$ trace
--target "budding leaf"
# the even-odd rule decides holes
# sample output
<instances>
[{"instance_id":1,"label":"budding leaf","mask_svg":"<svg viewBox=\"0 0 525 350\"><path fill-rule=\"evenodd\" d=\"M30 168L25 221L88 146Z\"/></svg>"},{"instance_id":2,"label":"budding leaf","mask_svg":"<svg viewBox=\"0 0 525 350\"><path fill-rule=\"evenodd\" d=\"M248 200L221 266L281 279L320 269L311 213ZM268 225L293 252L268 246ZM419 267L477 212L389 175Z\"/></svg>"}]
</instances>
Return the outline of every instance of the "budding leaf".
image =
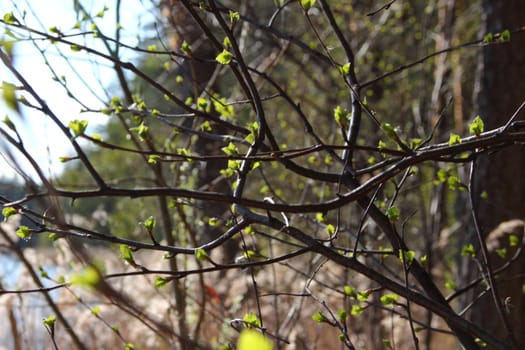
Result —
<instances>
[{"instance_id":1,"label":"budding leaf","mask_svg":"<svg viewBox=\"0 0 525 350\"><path fill-rule=\"evenodd\" d=\"M509 30L505 30L500 34L500 38L499 39L503 42L510 42L511 38L511 34Z\"/></svg>"},{"instance_id":2,"label":"budding leaf","mask_svg":"<svg viewBox=\"0 0 525 350\"><path fill-rule=\"evenodd\" d=\"M158 276L157 276L154 282L154 286L157 288L163 287L165 285L169 282L169 280L165 278Z\"/></svg>"},{"instance_id":3,"label":"budding leaf","mask_svg":"<svg viewBox=\"0 0 525 350\"><path fill-rule=\"evenodd\" d=\"M16 231L16 235L23 239L26 239L30 237L32 233L28 226L21 225Z\"/></svg>"},{"instance_id":4,"label":"budding leaf","mask_svg":"<svg viewBox=\"0 0 525 350\"><path fill-rule=\"evenodd\" d=\"M398 300L398 296L399 295L391 293L393 294L386 294L382 296L381 296L380 300L383 305L388 306L393 306Z\"/></svg>"},{"instance_id":5,"label":"budding leaf","mask_svg":"<svg viewBox=\"0 0 525 350\"><path fill-rule=\"evenodd\" d=\"M334 110L334 118L339 125L345 129L348 124L348 120L350 119L350 115L347 110L340 106L337 106Z\"/></svg>"},{"instance_id":6,"label":"budding leaf","mask_svg":"<svg viewBox=\"0 0 525 350\"><path fill-rule=\"evenodd\" d=\"M44 325L51 328L52 327L53 327L56 321L56 316L52 315L49 316L43 320Z\"/></svg>"},{"instance_id":7,"label":"budding leaf","mask_svg":"<svg viewBox=\"0 0 525 350\"><path fill-rule=\"evenodd\" d=\"M445 282L445 287L450 290L455 290L457 287L458 286L457 283L451 280L449 280Z\"/></svg>"},{"instance_id":8,"label":"budding leaf","mask_svg":"<svg viewBox=\"0 0 525 350\"><path fill-rule=\"evenodd\" d=\"M146 229L147 230L151 232L152 231L153 231L156 225L156 219L152 216L151 215L148 219L147 218L143 224L143 225Z\"/></svg>"},{"instance_id":9,"label":"budding leaf","mask_svg":"<svg viewBox=\"0 0 525 350\"><path fill-rule=\"evenodd\" d=\"M461 137L457 134L451 133L450 136L449 141L449 145L453 145L460 144L462 140L461 141Z\"/></svg>"},{"instance_id":10,"label":"budding leaf","mask_svg":"<svg viewBox=\"0 0 525 350\"><path fill-rule=\"evenodd\" d=\"M195 256L197 260L202 261L206 259L207 258L207 254L205 250L201 248L197 248L196 250L195 248Z\"/></svg>"},{"instance_id":11,"label":"budding leaf","mask_svg":"<svg viewBox=\"0 0 525 350\"><path fill-rule=\"evenodd\" d=\"M257 331L253 330L243 330L240 335L237 344L237 350L255 350L253 349L262 350L272 350L273 348L272 342L261 333Z\"/></svg>"},{"instance_id":12,"label":"budding leaf","mask_svg":"<svg viewBox=\"0 0 525 350\"><path fill-rule=\"evenodd\" d=\"M358 305L353 305L351 309L351 315L353 316L357 316L361 314L364 310L362 306Z\"/></svg>"},{"instance_id":13,"label":"budding leaf","mask_svg":"<svg viewBox=\"0 0 525 350\"><path fill-rule=\"evenodd\" d=\"M192 52L191 45L190 45L185 41L183 41L181 45L181 50L186 54L190 55Z\"/></svg>"},{"instance_id":14,"label":"budding leaf","mask_svg":"<svg viewBox=\"0 0 525 350\"><path fill-rule=\"evenodd\" d=\"M398 208L396 207L391 207L387 210L386 214L388 218L391 223L395 223L398 221L400 214L400 212Z\"/></svg>"},{"instance_id":15,"label":"budding leaf","mask_svg":"<svg viewBox=\"0 0 525 350\"><path fill-rule=\"evenodd\" d=\"M231 142L225 147L221 148L221 149L226 155L230 156L234 156L239 154L239 152L237 146L232 142Z\"/></svg>"},{"instance_id":16,"label":"budding leaf","mask_svg":"<svg viewBox=\"0 0 525 350\"><path fill-rule=\"evenodd\" d=\"M351 72L350 71L351 63L347 63L340 67L340 69L341 73L346 76L347 75Z\"/></svg>"},{"instance_id":17,"label":"budding leaf","mask_svg":"<svg viewBox=\"0 0 525 350\"><path fill-rule=\"evenodd\" d=\"M403 262L407 265L411 265L416 256L416 255L415 251L410 250L406 251L401 251L400 249L399 253L399 257L401 262Z\"/></svg>"},{"instance_id":18,"label":"budding leaf","mask_svg":"<svg viewBox=\"0 0 525 350\"><path fill-rule=\"evenodd\" d=\"M305 11L307 11L315 5L316 0L301 0L301 5Z\"/></svg>"},{"instance_id":19,"label":"budding leaf","mask_svg":"<svg viewBox=\"0 0 525 350\"><path fill-rule=\"evenodd\" d=\"M13 84L3 81L2 84L2 95L3 99L7 106L13 110L18 112L19 111L15 92L16 88L17 87Z\"/></svg>"},{"instance_id":20,"label":"budding leaf","mask_svg":"<svg viewBox=\"0 0 525 350\"><path fill-rule=\"evenodd\" d=\"M72 120L68 125L76 138L84 133L88 125L88 121L86 120Z\"/></svg>"},{"instance_id":21,"label":"budding leaf","mask_svg":"<svg viewBox=\"0 0 525 350\"><path fill-rule=\"evenodd\" d=\"M120 257L124 260L130 263L134 262L133 254L131 249L130 249L128 245L122 244L120 246Z\"/></svg>"},{"instance_id":22,"label":"budding leaf","mask_svg":"<svg viewBox=\"0 0 525 350\"><path fill-rule=\"evenodd\" d=\"M483 43L488 44L486 43L490 43L494 41L494 35L491 33L487 33L483 38Z\"/></svg>"},{"instance_id":23,"label":"budding leaf","mask_svg":"<svg viewBox=\"0 0 525 350\"><path fill-rule=\"evenodd\" d=\"M500 248L495 250L498 255L502 258L506 258L507 254L507 249L505 248Z\"/></svg>"},{"instance_id":24,"label":"budding leaf","mask_svg":"<svg viewBox=\"0 0 525 350\"><path fill-rule=\"evenodd\" d=\"M101 277L97 269L91 266L89 266L80 272L76 274L71 277L71 284L76 285L87 287L96 287L100 281Z\"/></svg>"},{"instance_id":25,"label":"budding leaf","mask_svg":"<svg viewBox=\"0 0 525 350\"><path fill-rule=\"evenodd\" d=\"M478 138L482 132L483 134L484 128L484 123L480 116L476 116L473 121L473 122L469 124L469 130L471 135L476 135Z\"/></svg>"},{"instance_id":26,"label":"budding leaf","mask_svg":"<svg viewBox=\"0 0 525 350\"><path fill-rule=\"evenodd\" d=\"M312 314L312 318L315 322L320 323L327 322L327 319L321 311L319 311L313 315Z\"/></svg>"},{"instance_id":27,"label":"budding leaf","mask_svg":"<svg viewBox=\"0 0 525 350\"><path fill-rule=\"evenodd\" d=\"M381 123L381 128L389 138L394 139L395 139L397 135L394 127L389 123L383 123L382 125Z\"/></svg>"},{"instance_id":28,"label":"budding leaf","mask_svg":"<svg viewBox=\"0 0 525 350\"><path fill-rule=\"evenodd\" d=\"M10 207L6 207L2 209L2 214L4 217L6 219L14 215L18 212L16 208Z\"/></svg>"},{"instance_id":29,"label":"budding leaf","mask_svg":"<svg viewBox=\"0 0 525 350\"><path fill-rule=\"evenodd\" d=\"M461 256L471 257L475 257L475 250L473 245L471 244L467 244L469 245L465 245L462 247Z\"/></svg>"},{"instance_id":30,"label":"budding leaf","mask_svg":"<svg viewBox=\"0 0 525 350\"><path fill-rule=\"evenodd\" d=\"M235 12L230 10L229 13L230 22L232 25L232 26L236 24L240 19L240 15L239 12Z\"/></svg>"},{"instance_id":31,"label":"budding leaf","mask_svg":"<svg viewBox=\"0 0 525 350\"><path fill-rule=\"evenodd\" d=\"M261 322L255 313L251 312L249 313L248 313L243 316L243 321L246 323L244 324L250 325L256 327L261 327Z\"/></svg>"},{"instance_id":32,"label":"budding leaf","mask_svg":"<svg viewBox=\"0 0 525 350\"><path fill-rule=\"evenodd\" d=\"M355 294L355 288L352 287L348 285L345 285L343 289L346 296L351 296L352 298Z\"/></svg>"},{"instance_id":33,"label":"budding leaf","mask_svg":"<svg viewBox=\"0 0 525 350\"><path fill-rule=\"evenodd\" d=\"M20 23L18 19L14 16L13 12L9 12L9 13L4 14L3 19L6 24L18 24Z\"/></svg>"},{"instance_id":34,"label":"budding leaf","mask_svg":"<svg viewBox=\"0 0 525 350\"><path fill-rule=\"evenodd\" d=\"M100 314L100 306L95 306L91 308L91 313L96 316L99 316Z\"/></svg>"},{"instance_id":35,"label":"budding leaf","mask_svg":"<svg viewBox=\"0 0 525 350\"><path fill-rule=\"evenodd\" d=\"M232 60L232 55L228 50L224 49L218 56L217 54L216 61L219 63L225 65L229 64Z\"/></svg>"}]
</instances>

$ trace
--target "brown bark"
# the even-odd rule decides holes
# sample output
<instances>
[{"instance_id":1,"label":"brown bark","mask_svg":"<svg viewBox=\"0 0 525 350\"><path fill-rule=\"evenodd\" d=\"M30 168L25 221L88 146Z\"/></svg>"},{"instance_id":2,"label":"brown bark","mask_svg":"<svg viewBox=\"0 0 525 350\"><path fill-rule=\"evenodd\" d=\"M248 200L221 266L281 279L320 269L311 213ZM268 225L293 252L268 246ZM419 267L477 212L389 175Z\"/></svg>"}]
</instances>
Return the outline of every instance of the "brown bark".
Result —
<instances>
[{"instance_id":1,"label":"brown bark","mask_svg":"<svg viewBox=\"0 0 525 350\"><path fill-rule=\"evenodd\" d=\"M504 125L525 98L525 36L522 32L511 36L511 42L491 45L484 48L482 54L480 85L480 92L478 96L479 113L485 121L487 130ZM479 212L482 233L486 235L504 221L525 218L525 148L522 144L491 154L485 155L479 159L479 168L477 182L478 195L484 190L489 195L487 200L480 200ZM512 302L512 306L508 311L509 322L520 348L525 348L525 310L524 295L522 289L525 284L525 260L522 256L504 273L497 276L496 282L501 299ZM525 25L525 3L520 0L496 1L484 0L482 4L485 17L485 33L497 33L507 29L512 30ZM503 324L497 313L489 292L478 303L472 314L473 320L508 342L508 334L503 328ZM492 267L496 269L503 263L493 249L491 259ZM518 119L524 120L524 112Z\"/></svg>"}]
</instances>

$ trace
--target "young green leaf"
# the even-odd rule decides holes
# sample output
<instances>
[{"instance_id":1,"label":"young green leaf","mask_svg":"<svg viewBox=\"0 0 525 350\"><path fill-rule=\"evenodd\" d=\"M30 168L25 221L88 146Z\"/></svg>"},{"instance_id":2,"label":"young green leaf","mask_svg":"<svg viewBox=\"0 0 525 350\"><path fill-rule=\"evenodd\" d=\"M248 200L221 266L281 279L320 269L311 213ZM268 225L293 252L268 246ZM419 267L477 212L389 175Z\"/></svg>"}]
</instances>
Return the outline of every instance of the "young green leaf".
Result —
<instances>
[{"instance_id":1,"label":"young green leaf","mask_svg":"<svg viewBox=\"0 0 525 350\"><path fill-rule=\"evenodd\" d=\"M405 263L406 266L408 266L412 263L416 256L416 252L411 250L405 251L400 250L399 253L399 257L400 261Z\"/></svg>"},{"instance_id":2,"label":"young green leaf","mask_svg":"<svg viewBox=\"0 0 525 350\"><path fill-rule=\"evenodd\" d=\"M273 348L272 342L261 333L257 331L253 330L245 330L241 332L241 333L237 342L237 350L272 350Z\"/></svg>"},{"instance_id":3,"label":"young green leaf","mask_svg":"<svg viewBox=\"0 0 525 350\"><path fill-rule=\"evenodd\" d=\"M511 38L511 34L509 30L507 29L500 33L499 41L500 40L502 42L510 42Z\"/></svg>"},{"instance_id":4,"label":"young green leaf","mask_svg":"<svg viewBox=\"0 0 525 350\"><path fill-rule=\"evenodd\" d=\"M155 288L159 288L162 287L167 284L170 280L162 277L161 276L157 276L155 279L154 284Z\"/></svg>"},{"instance_id":5,"label":"young green leaf","mask_svg":"<svg viewBox=\"0 0 525 350\"><path fill-rule=\"evenodd\" d=\"M49 279L50 278L48 273L44 268L44 267L40 265L39 267L38 265L38 269L40 273L40 276L45 279Z\"/></svg>"},{"instance_id":6,"label":"young green leaf","mask_svg":"<svg viewBox=\"0 0 525 350\"><path fill-rule=\"evenodd\" d=\"M381 126L381 128L386 135L390 138L393 139L397 139L397 134L395 128L389 123L382 123Z\"/></svg>"},{"instance_id":7,"label":"young green leaf","mask_svg":"<svg viewBox=\"0 0 525 350\"><path fill-rule=\"evenodd\" d=\"M196 250L195 248L195 256L198 261L202 261L206 259L207 258L207 254L205 250L201 248L197 248Z\"/></svg>"},{"instance_id":8,"label":"young green leaf","mask_svg":"<svg viewBox=\"0 0 525 350\"><path fill-rule=\"evenodd\" d=\"M507 254L507 249L505 248L499 248L495 250L499 257L500 256L502 258L506 258Z\"/></svg>"},{"instance_id":9,"label":"young green leaf","mask_svg":"<svg viewBox=\"0 0 525 350\"><path fill-rule=\"evenodd\" d=\"M125 244L121 244L119 247L120 253L120 257L124 260L131 263L132 262L134 262L133 253L129 246Z\"/></svg>"},{"instance_id":10,"label":"young green leaf","mask_svg":"<svg viewBox=\"0 0 525 350\"><path fill-rule=\"evenodd\" d=\"M74 137L77 137L83 134L84 134L85 131L88 125L88 121L86 120L74 120L70 122L69 122L68 126L71 130L73 133Z\"/></svg>"},{"instance_id":11,"label":"young green leaf","mask_svg":"<svg viewBox=\"0 0 525 350\"><path fill-rule=\"evenodd\" d=\"M254 251L249 249L243 252L243 257L248 261L249 261L256 257L257 255L258 254Z\"/></svg>"},{"instance_id":12,"label":"young green leaf","mask_svg":"<svg viewBox=\"0 0 525 350\"><path fill-rule=\"evenodd\" d=\"M240 15L239 12L237 12L230 10L229 13L230 22L233 27L240 19Z\"/></svg>"},{"instance_id":13,"label":"young green leaf","mask_svg":"<svg viewBox=\"0 0 525 350\"><path fill-rule=\"evenodd\" d=\"M301 5L305 11L307 11L315 5L316 0L301 0Z\"/></svg>"},{"instance_id":14,"label":"young green leaf","mask_svg":"<svg viewBox=\"0 0 525 350\"><path fill-rule=\"evenodd\" d=\"M181 155L182 156L187 156L187 157L191 156L191 152L188 149L184 148L177 148L177 154ZM191 158L186 158L187 161L191 162L194 160Z\"/></svg>"},{"instance_id":15,"label":"young green leaf","mask_svg":"<svg viewBox=\"0 0 525 350\"><path fill-rule=\"evenodd\" d=\"M221 148L221 149L226 155L231 156L235 156L239 154L239 151L237 147L233 142L228 142L230 143L226 146Z\"/></svg>"},{"instance_id":16,"label":"young green leaf","mask_svg":"<svg viewBox=\"0 0 525 350\"><path fill-rule=\"evenodd\" d=\"M181 51L188 55L191 55L192 51L191 45L190 45L184 40L181 45Z\"/></svg>"},{"instance_id":17,"label":"young green leaf","mask_svg":"<svg viewBox=\"0 0 525 350\"><path fill-rule=\"evenodd\" d=\"M2 85L2 96L5 103L9 108L17 112L19 111L17 100L15 92L16 90L16 86L3 80Z\"/></svg>"},{"instance_id":18,"label":"young green leaf","mask_svg":"<svg viewBox=\"0 0 525 350\"><path fill-rule=\"evenodd\" d=\"M225 37L223 40L223 47L227 49L230 49L232 46L231 41L229 37Z\"/></svg>"},{"instance_id":19,"label":"young green leaf","mask_svg":"<svg viewBox=\"0 0 525 350\"><path fill-rule=\"evenodd\" d=\"M212 127L209 121L208 120L204 121L200 126L200 129L203 131L208 132L212 131Z\"/></svg>"},{"instance_id":20,"label":"young green leaf","mask_svg":"<svg viewBox=\"0 0 525 350\"><path fill-rule=\"evenodd\" d=\"M393 293L390 294L386 294L382 296L381 296L380 300L383 305L392 307L398 300L398 295Z\"/></svg>"},{"instance_id":21,"label":"young green leaf","mask_svg":"<svg viewBox=\"0 0 525 350\"><path fill-rule=\"evenodd\" d=\"M339 105L334 109L334 118L339 125L344 128L346 128L348 124L349 119L349 115L348 111Z\"/></svg>"},{"instance_id":22,"label":"young green leaf","mask_svg":"<svg viewBox=\"0 0 525 350\"><path fill-rule=\"evenodd\" d=\"M359 316L364 310L364 308L362 306L358 305L352 305L351 311L351 315L354 316Z\"/></svg>"},{"instance_id":23,"label":"young green leaf","mask_svg":"<svg viewBox=\"0 0 525 350\"><path fill-rule=\"evenodd\" d=\"M232 62L232 55L228 50L224 49L223 51L216 56L216 61L221 64L226 65Z\"/></svg>"},{"instance_id":24,"label":"young green leaf","mask_svg":"<svg viewBox=\"0 0 525 350\"><path fill-rule=\"evenodd\" d=\"M475 257L476 253L475 252L474 246L471 244L467 244L469 245L465 245L462 247L461 256L470 257Z\"/></svg>"},{"instance_id":25,"label":"young green leaf","mask_svg":"<svg viewBox=\"0 0 525 350\"><path fill-rule=\"evenodd\" d=\"M346 76L347 75L350 73L351 63L348 63L344 64L344 65L340 67L340 71L342 74Z\"/></svg>"},{"instance_id":26,"label":"young green leaf","mask_svg":"<svg viewBox=\"0 0 525 350\"><path fill-rule=\"evenodd\" d=\"M4 14L3 19L6 24L18 24L20 23L18 19L14 16L13 12L9 12L9 13Z\"/></svg>"},{"instance_id":27,"label":"young green leaf","mask_svg":"<svg viewBox=\"0 0 525 350\"><path fill-rule=\"evenodd\" d=\"M51 328L55 325L56 321L56 317L55 315L51 315L49 316L43 320L44 325L47 327Z\"/></svg>"},{"instance_id":28,"label":"young green leaf","mask_svg":"<svg viewBox=\"0 0 525 350\"><path fill-rule=\"evenodd\" d=\"M219 225L220 225L221 221L219 218L215 217L212 217L208 219L208 225L211 227L215 227Z\"/></svg>"},{"instance_id":29,"label":"young green leaf","mask_svg":"<svg viewBox=\"0 0 525 350\"><path fill-rule=\"evenodd\" d=\"M476 344L477 344L481 347L486 347L488 345L487 342L486 342L479 338L476 338L475 340Z\"/></svg>"},{"instance_id":30,"label":"young green leaf","mask_svg":"<svg viewBox=\"0 0 525 350\"><path fill-rule=\"evenodd\" d=\"M88 266L78 273L71 276L71 284L86 287L95 287L99 284L101 277L99 272L96 268L92 266Z\"/></svg>"},{"instance_id":31,"label":"young green leaf","mask_svg":"<svg viewBox=\"0 0 525 350\"><path fill-rule=\"evenodd\" d=\"M14 131L16 131L16 127L9 117L10 116L5 115L4 119L2 121L8 128Z\"/></svg>"},{"instance_id":32,"label":"young green leaf","mask_svg":"<svg viewBox=\"0 0 525 350\"><path fill-rule=\"evenodd\" d=\"M461 138L458 134L452 133L451 132L449 139L449 145L453 145L460 144L462 142Z\"/></svg>"},{"instance_id":33,"label":"young green leaf","mask_svg":"<svg viewBox=\"0 0 525 350\"><path fill-rule=\"evenodd\" d=\"M244 320L245 324L250 325L254 327L261 327L261 322L256 314L252 312L249 312L243 316L243 322Z\"/></svg>"},{"instance_id":34,"label":"young green leaf","mask_svg":"<svg viewBox=\"0 0 525 350\"><path fill-rule=\"evenodd\" d=\"M348 314L347 316L347 311L343 309L340 309L338 312L338 319L342 322L347 319Z\"/></svg>"},{"instance_id":35,"label":"young green leaf","mask_svg":"<svg viewBox=\"0 0 525 350\"><path fill-rule=\"evenodd\" d=\"M512 247L517 246L519 243L519 237L517 235L513 234L512 234L510 235L509 236L509 245Z\"/></svg>"},{"instance_id":36,"label":"young green leaf","mask_svg":"<svg viewBox=\"0 0 525 350\"><path fill-rule=\"evenodd\" d=\"M398 221L400 214L400 212L398 208L393 206L389 208L388 207L386 214L390 222L394 224L395 223Z\"/></svg>"},{"instance_id":37,"label":"young green leaf","mask_svg":"<svg viewBox=\"0 0 525 350\"><path fill-rule=\"evenodd\" d=\"M27 239L31 237L32 232L29 228L29 227L22 225L16 231L16 235L23 239Z\"/></svg>"},{"instance_id":38,"label":"young green leaf","mask_svg":"<svg viewBox=\"0 0 525 350\"><path fill-rule=\"evenodd\" d=\"M7 219L12 216L17 214L18 212L19 211L15 208L13 207L6 207L2 209L2 214L4 217L4 219Z\"/></svg>"},{"instance_id":39,"label":"young green leaf","mask_svg":"<svg viewBox=\"0 0 525 350\"><path fill-rule=\"evenodd\" d=\"M326 217L324 213L316 213L316 220L321 223L326 223Z\"/></svg>"},{"instance_id":40,"label":"young green leaf","mask_svg":"<svg viewBox=\"0 0 525 350\"><path fill-rule=\"evenodd\" d=\"M141 140L144 140L147 135L149 128L144 122L141 122L137 127L133 127L128 130L136 132Z\"/></svg>"},{"instance_id":41,"label":"young green leaf","mask_svg":"<svg viewBox=\"0 0 525 350\"><path fill-rule=\"evenodd\" d=\"M455 290L457 287L458 286L457 283L451 280L447 280L445 283L445 287L449 290Z\"/></svg>"},{"instance_id":42,"label":"young green leaf","mask_svg":"<svg viewBox=\"0 0 525 350\"><path fill-rule=\"evenodd\" d=\"M491 33L486 33L488 34L484 35L483 39L483 43L486 44L490 43L494 41L494 35Z\"/></svg>"},{"instance_id":43,"label":"young green leaf","mask_svg":"<svg viewBox=\"0 0 525 350\"><path fill-rule=\"evenodd\" d=\"M147 230L151 232L152 231L153 231L156 225L156 219L152 216L151 216L145 220L143 224L143 225L146 229Z\"/></svg>"},{"instance_id":44,"label":"young green leaf","mask_svg":"<svg viewBox=\"0 0 525 350\"><path fill-rule=\"evenodd\" d=\"M54 33L52 34L62 35L62 33L60 29L56 26L52 26L49 28L49 32Z\"/></svg>"},{"instance_id":45,"label":"young green leaf","mask_svg":"<svg viewBox=\"0 0 525 350\"><path fill-rule=\"evenodd\" d=\"M370 295L370 292L367 290L363 290L365 291L358 291L357 294L357 300L362 301L367 301Z\"/></svg>"},{"instance_id":46,"label":"young green leaf","mask_svg":"<svg viewBox=\"0 0 525 350\"><path fill-rule=\"evenodd\" d=\"M100 306L95 306L91 308L91 313L96 316L99 316L100 314Z\"/></svg>"},{"instance_id":47,"label":"young green leaf","mask_svg":"<svg viewBox=\"0 0 525 350\"><path fill-rule=\"evenodd\" d=\"M427 265L428 261L428 256L426 255L422 255L424 256L421 256L419 260L420 260L421 265L424 267Z\"/></svg>"},{"instance_id":48,"label":"young green leaf","mask_svg":"<svg viewBox=\"0 0 525 350\"><path fill-rule=\"evenodd\" d=\"M471 135L476 135L478 138L482 132L483 134L484 128L484 123L480 116L476 116L473 121L473 122L469 124L469 130Z\"/></svg>"},{"instance_id":49,"label":"young green leaf","mask_svg":"<svg viewBox=\"0 0 525 350\"><path fill-rule=\"evenodd\" d=\"M312 316L312 320L313 320L318 323L323 323L328 321L328 320L324 314L320 311L319 311L313 315Z\"/></svg>"},{"instance_id":50,"label":"young green leaf","mask_svg":"<svg viewBox=\"0 0 525 350\"><path fill-rule=\"evenodd\" d=\"M148 159L148 163L153 164L158 164L156 163L160 160L160 156L158 155L153 154L149 155Z\"/></svg>"},{"instance_id":51,"label":"young green leaf","mask_svg":"<svg viewBox=\"0 0 525 350\"><path fill-rule=\"evenodd\" d=\"M352 287L348 285L345 285L343 288L345 295L350 297L354 297L355 295L355 288Z\"/></svg>"}]
</instances>

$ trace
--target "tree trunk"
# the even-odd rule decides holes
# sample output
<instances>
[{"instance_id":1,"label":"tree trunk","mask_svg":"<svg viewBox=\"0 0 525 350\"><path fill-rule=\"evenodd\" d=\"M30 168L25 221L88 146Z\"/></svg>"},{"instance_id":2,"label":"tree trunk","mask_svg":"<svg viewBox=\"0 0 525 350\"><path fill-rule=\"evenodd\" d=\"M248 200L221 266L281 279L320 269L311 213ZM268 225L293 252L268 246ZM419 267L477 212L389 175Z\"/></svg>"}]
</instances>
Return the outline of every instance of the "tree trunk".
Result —
<instances>
[{"instance_id":1,"label":"tree trunk","mask_svg":"<svg viewBox=\"0 0 525 350\"><path fill-rule=\"evenodd\" d=\"M508 234L490 234L500 223L515 219L525 219L525 146L517 145L510 148L483 156L479 159L476 183L476 197L479 202L479 211L481 230L485 236L489 247L492 251L490 259L495 270L505 262L496 254L494 246L501 248L508 244ZM480 116L485 120L486 130L504 125L510 117L525 99L525 33L516 33L511 38L511 42L491 45L484 48L481 57L481 70L478 103ZM515 261L508 270L497 276L496 283L500 297L507 307L505 311L519 348L525 348L525 307L523 286L525 286L525 260L523 256ZM521 27L525 24L525 3L521 0L510 0L504 1L482 0L485 26L483 34L501 32L507 29L512 30ZM491 299L490 293L486 293L477 303L472 313L473 320L502 339L510 341L509 337ZM484 190L489 195L485 201L479 197ZM518 225L516 234L523 235L523 227ZM523 120L525 113L522 112L518 119ZM506 261L510 259L511 255L507 255Z\"/></svg>"}]
</instances>

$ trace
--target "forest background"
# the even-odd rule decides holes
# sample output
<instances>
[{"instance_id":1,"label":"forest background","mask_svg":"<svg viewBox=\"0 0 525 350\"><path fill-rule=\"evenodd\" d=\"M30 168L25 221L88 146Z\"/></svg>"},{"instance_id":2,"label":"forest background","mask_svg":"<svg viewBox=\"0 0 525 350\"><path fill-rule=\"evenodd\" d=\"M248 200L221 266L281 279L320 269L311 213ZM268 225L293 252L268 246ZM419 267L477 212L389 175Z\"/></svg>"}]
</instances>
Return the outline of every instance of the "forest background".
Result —
<instances>
[{"instance_id":1,"label":"forest background","mask_svg":"<svg viewBox=\"0 0 525 350\"><path fill-rule=\"evenodd\" d=\"M96 8L92 2L74 0L71 14L49 11L55 24L27 3L12 2L2 15L2 93L6 111L0 131L3 157L17 175L16 181L4 177L0 189L4 220L0 230L3 271L0 299L3 344L8 348L172 348L191 349L261 347L281 349L323 349L468 348L520 349L525 343L524 236L525 126L522 109L525 103L524 5L517 1L386 1L370 3L318 0L250 2L242 1L116 1ZM21 64L20 45L31 46L45 68L37 76ZM53 82L40 83L44 74Z\"/></svg>"}]
</instances>

